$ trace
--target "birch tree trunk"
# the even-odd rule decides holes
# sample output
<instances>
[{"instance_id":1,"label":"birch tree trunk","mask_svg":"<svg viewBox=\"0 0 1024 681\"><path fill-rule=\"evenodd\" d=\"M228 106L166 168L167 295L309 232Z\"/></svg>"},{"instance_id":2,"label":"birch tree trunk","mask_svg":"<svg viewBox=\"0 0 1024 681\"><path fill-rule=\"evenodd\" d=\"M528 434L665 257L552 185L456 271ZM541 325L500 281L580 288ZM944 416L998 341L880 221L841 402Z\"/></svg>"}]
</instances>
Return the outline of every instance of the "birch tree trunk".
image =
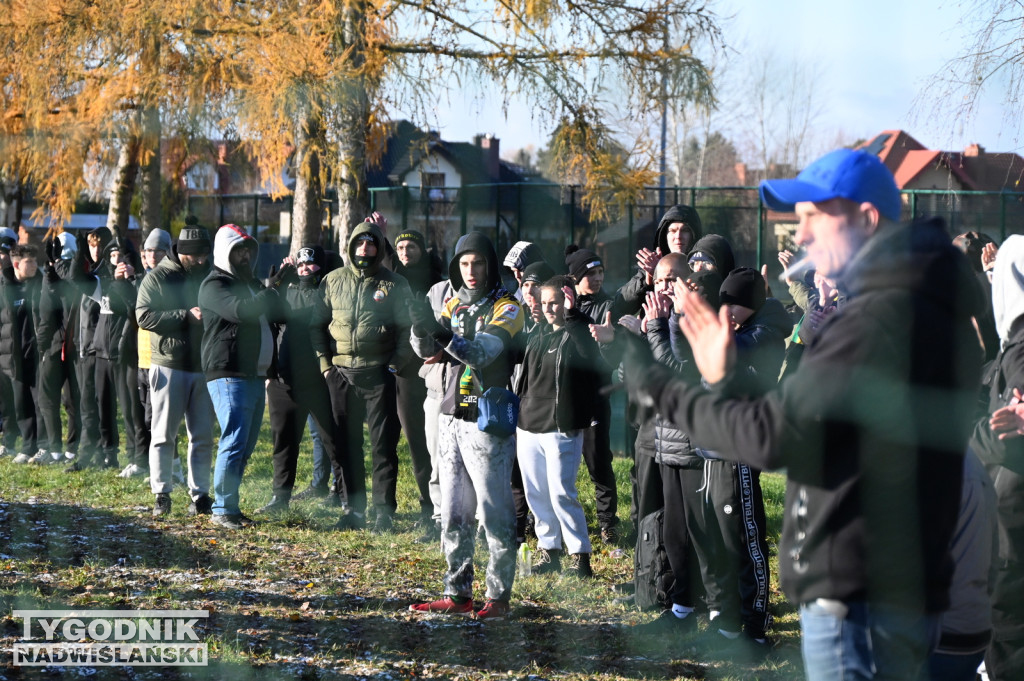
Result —
<instances>
[{"instance_id":1,"label":"birch tree trunk","mask_svg":"<svg viewBox=\"0 0 1024 681\"><path fill-rule=\"evenodd\" d=\"M366 155L366 146L370 125L369 85L363 76L352 79L350 86L345 92L340 116L339 145L339 161L335 179L337 187L339 207L334 226L338 240L338 252L346 257L348 239L352 229L369 215L368 193L365 181ZM340 32L344 48L351 50L351 61L356 72L364 66L366 43L366 2L352 2L346 13L344 23Z\"/></svg>"},{"instance_id":2,"label":"birch tree trunk","mask_svg":"<svg viewBox=\"0 0 1024 681\"><path fill-rule=\"evenodd\" d=\"M306 117L305 121L300 124L297 132L295 157L296 179L291 219L291 241L289 251L292 256L303 246L321 243L321 235L323 219L320 200L322 195L321 174L321 162L318 144L322 134L321 122L316 115Z\"/></svg>"},{"instance_id":3,"label":"birch tree trunk","mask_svg":"<svg viewBox=\"0 0 1024 681\"><path fill-rule=\"evenodd\" d=\"M135 138L129 138L124 141L119 152L114 185L108 211L107 226L115 237L126 239L130 214L130 205L134 190L139 167L138 162L138 155L139 141Z\"/></svg>"}]
</instances>

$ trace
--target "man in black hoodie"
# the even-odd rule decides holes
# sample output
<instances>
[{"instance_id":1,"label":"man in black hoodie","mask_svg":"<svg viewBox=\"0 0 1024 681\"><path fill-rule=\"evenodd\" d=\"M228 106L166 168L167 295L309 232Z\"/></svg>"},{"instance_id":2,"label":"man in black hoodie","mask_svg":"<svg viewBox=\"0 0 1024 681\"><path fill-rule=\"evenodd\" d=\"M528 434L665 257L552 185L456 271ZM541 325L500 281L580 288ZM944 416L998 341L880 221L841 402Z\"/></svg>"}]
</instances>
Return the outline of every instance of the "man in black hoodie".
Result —
<instances>
[{"instance_id":1,"label":"man in black hoodie","mask_svg":"<svg viewBox=\"0 0 1024 681\"><path fill-rule=\"evenodd\" d=\"M0 306L0 366L12 383L15 409L14 417L21 435L21 452L12 460L16 463L49 463L52 459L46 448L36 450L40 439L45 443L46 437L39 438L39 421L36 410L38 361L36 330L39 325L39 302L42 277L38 273L37 252L36 247L18 244L10 250L11 264L1 271L0 288L2 295Z\"/></svg>"},{"instance_id":2,"label":"man in black hoodie","mask_svg":"<svg viewBox=\"0 0 1024 681\"><path fill-rule=\"evenodd\" d=\"M795 211L800 222L795 236L822 275L836 278L851 302L825 322L795 373L778 390L756 399L737 398L740 375L732 370L734 338L728 314L717 314L693 294L684 294L682 327L709 391L680 381L634 350L627 354L629 388L639 398L651 404L708 449L761 469L788 469L784 530L779 549L781 585L789 598L800 606L804 663L809 679L856 678L916 679L937 632L939 615L947 606L953 565L949 546L956 525L962 479L962 457L972 425L981 356L970 318L982 302L966 260L950 243L940 220L897 226L902 198L891 174L874 155L844 148L819 159L793 180L765 181L761 186L762 200L775 211Z\"/></svg>"},{"instance_id":3,"label":"man in black hoodie","mask_svg":"<svg viewBox=\"0 0 1024 681\"><path fill-rule=\"evenodd\" d=\"M424 403L428 394L425 382L418 372L423 363L412 357L410 364L402 373L396 375L397 409L402 429L408 442L414 477L417 483L421 513L420 528L426 531L434 527L433 515L435 510L430 494L430 481L432 474L431 460L426 437ZM419 231L409 229L402 232L395 239L396 266L394 272L406 279L414 296L424 300L430 287L442 279L440 264L432 253L427 250L425 239Z\"/></svg>"},{"instance_id":4,"label":"man in black hoodie","mask_svg":"<svg viewBox=\"0 0 1024 681\"><path fill-rule=\"evenodd\" d=\"M480 232L469 233L458 240L449 268L449 277L456 294L446 304L439 322L428 305L410 305L414 346L418 355L426 360L443 348L442 360L450 364L439 426L439 440L442 495L442 545L447 565L444 593L440 600L409 606L413 612L430 613L471 614L480 619L502 619L507 615L515 573L515 512L510 482L516 449L512 435L491 434L478 429L478 400L486 389L507 387L512 371L511 345L523 328L524 314L517 300L500 285L500 264L490 240ZM486 604L473 613L473 560L476 515L487 536L489 555L486 583Z\"/></svg>"}]
</instances>

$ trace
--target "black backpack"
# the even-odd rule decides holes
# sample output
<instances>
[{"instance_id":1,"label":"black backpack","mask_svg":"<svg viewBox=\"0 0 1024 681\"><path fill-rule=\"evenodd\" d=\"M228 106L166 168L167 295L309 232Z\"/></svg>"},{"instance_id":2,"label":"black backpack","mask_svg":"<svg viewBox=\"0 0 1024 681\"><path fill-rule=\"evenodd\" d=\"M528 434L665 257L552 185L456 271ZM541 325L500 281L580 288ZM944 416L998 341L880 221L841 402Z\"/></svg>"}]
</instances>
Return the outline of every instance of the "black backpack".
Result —
<instances>
[{"instance_id":1,"label":"black backpack","mask_svg":"<svg viewBox=\"0 0 1024 681\"><path fill-rule=\"evenodd\" d=\"M634 560L635 568L634 580L635 590L635 604L642 609L661 608L671 607L670 592L674 582L673 575L663 541L664 510L662 509L643 517L639 524Z\"/></svg>"}]
</instances>

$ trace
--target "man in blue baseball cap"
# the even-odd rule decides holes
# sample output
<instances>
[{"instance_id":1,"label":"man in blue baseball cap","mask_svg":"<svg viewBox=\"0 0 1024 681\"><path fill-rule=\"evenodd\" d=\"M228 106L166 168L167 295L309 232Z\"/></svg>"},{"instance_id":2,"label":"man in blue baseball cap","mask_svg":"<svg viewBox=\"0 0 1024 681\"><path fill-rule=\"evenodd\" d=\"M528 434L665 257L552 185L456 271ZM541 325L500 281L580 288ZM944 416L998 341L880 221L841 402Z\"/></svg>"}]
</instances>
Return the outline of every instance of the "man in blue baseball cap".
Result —
<instances>
[{"instance_id":1,"label":"man in blue baseball cap","mask_svg":"<svg viewBox=\"0 0 1024 681\"><path fill-rule=\"evenodd\" d=\"M648 404L691 436L693 444L758 469L787 469L784 523L778 552L781 587L800 612L804 664L808 679L916 679L936 637L939 616L948 607L953 565L949 545L956 527L964 451L970 431L982 356L970 318L984 303L965 258L953 247L940 218L899 225L901 198L892 174L869 152L843 149L820 158L794 179L764 181L759 189L763 202L774 210L795 212L800 221L795 237L820 274L838 279L849 303L820 326L798 369L775 390L757 399L742 399L743 372L734 370L736 342L726 313L716 313L697 295L683 291L681 327L709 390L683 381L633 348L626 355L626 378L632 397Z\"/></svg>"}]
</instances>

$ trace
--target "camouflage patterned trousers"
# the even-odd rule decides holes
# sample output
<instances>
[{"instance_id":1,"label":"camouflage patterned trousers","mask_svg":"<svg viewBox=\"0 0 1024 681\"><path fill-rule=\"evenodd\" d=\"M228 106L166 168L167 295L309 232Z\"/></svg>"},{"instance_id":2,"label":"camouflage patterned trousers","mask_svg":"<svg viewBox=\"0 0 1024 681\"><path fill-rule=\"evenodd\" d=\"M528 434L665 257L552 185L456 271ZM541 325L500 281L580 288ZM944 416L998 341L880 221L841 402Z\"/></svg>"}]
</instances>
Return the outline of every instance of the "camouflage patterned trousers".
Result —
<instances>
[{"instance_id":1,"label":"camouflage patterned trousers","mask_svg":"<svg viewBox=\"0 0 1024 681\"><path fill-rule=\"evenodd\" d=\"M439 422L439 448L440 482L442 490L441 520L442 524L442 548L447 564L447 570L444 580L446 595L473 598L473 556L477 521L485 529L489 556L486 575L486 598L506 601L510 598L516 569L515 512L510 483L515 451L515 439L511 437L497 437L480 431L475 423L441 415Z\"/></svg>"}]
</instances>

